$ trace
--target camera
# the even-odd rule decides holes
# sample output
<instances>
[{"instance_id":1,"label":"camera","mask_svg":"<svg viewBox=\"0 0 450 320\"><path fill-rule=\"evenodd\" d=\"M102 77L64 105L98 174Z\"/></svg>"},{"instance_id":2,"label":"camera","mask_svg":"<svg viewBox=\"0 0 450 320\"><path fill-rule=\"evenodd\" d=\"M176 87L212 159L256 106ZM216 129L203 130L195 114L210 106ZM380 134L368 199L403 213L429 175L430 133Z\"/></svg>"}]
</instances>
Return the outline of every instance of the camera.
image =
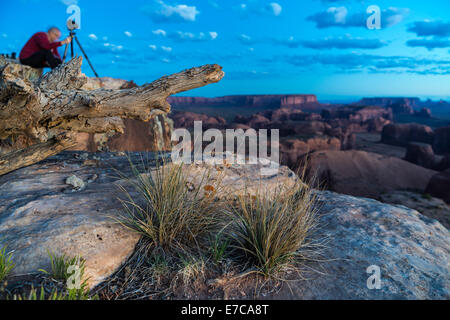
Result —
<instances>
[{"instance_id":1,"label":"camera","mask_svg":"<svg viewBox=\"0 0 450 320\"><path fill-rule=\"evenodd\" d=\"M80 28L76 21L74 20L76 19L71 19L69 18L66 23L66 25L69 30L73 30L78 29Z\"/></svg>"}]
</instances>

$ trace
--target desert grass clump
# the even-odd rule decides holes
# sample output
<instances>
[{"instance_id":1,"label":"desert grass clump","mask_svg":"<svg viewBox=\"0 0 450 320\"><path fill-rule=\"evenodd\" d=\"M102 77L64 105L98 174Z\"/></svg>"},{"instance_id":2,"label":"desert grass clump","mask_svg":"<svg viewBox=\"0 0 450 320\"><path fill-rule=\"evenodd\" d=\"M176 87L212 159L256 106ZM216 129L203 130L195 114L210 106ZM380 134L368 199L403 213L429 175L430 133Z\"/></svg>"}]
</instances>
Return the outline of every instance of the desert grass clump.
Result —
<instances>
[{"instance_id":1,"label":"desert grass clump","mask_svg":"<svg viewBox=\"0 0 450 320\"><path fill-rule=\"evenodd\" d=\"M230 241L229 237L223 235L223 229L214 236L211 236L210 243L210 252L215 265L219 264L225 257L230 245Z\"/></svg>"},{"instance_id":2,"label":"desert grass clump","mask_svg":"<svg viewBox=\"0 0 450 320\"><path fill-rule=\"evenodd\" d=\"M133 174L131 178L127 178L127 185L119 186L126 199L121 199L124 210L119 222L144 236L155 246L166 249L198 247L200 241L207 239L210 234L216 227L219 222L218 215L220 204L215 195L217 191L217 182L210 181L209 173L205 172L198 185L194 185L184 174L182 164L157 164L156 168L151 168L142 173L130 161Z\"/></svg>"},{"instance_id":3,"label":"desert grass clump","mask_svg":"<svg viewBox=\"0 0 450 320\"><path fill-rule=\"evenodd\" d=\"M50 260L51 270L47 271L43 269L38 270L50 276L54 280L61 282L64 288L59 294L56 289L46 296L42 287L39 295L36 290L32 288L27 298L29 300L41 300L45 299L52 300L87 300L96 299L99 297L91 297L89 288L87 282L89 280L84 277L85 271L85 265L86 261L80 256L75 256L57 255L47 250Z\"/></svg>"},{"instance_id":4,"label":"desert grass clump","mask_svg":"<svg viewBox=\"0 0 450 320\"><path fill-rule=\"evenodd\" d=\"M12 300L41 300L39 301L48 300L63 300L70 301L74 300L78 301L83 300L97 300L99 299L98 295L90 296L88 290L76 289L71 289L66 292L60 292L56 289L52 290L49 294L45 292L45 290L42 285L40 291L32 287L30 291L27 295L14 295Z\"/></svg>"},{"instance_id":5,"label":"desert grass clump","mask_svg":"<svg viewBox=\"0 0 450 320\"><path fill-rule=\"evenodd\" d=\"M56 255L48 251L48 253L50 260L51 270L50 272L43 269L38 270L50 275L54 279L60 281L65 281L69 279L69 277L75 272L69 267L73 266L77 266L79 271L79 275L82 277L84 275L85 267L85 260L82 258L77 256L71 257L64 255Z\"/></svg>"},{"instance_id":6,"label":"desert grass clump","mask_svg":"<svg viewBox=\"0 0 450 320\"><path fill-rule=\"evenodd\" d=\"M309 242L308 237L316 225L316 198L311 187L298 180L292 188L281 187L268 193L258 193L252 196L243 194L237 196L235 200L230 202L228 211L236 222L232 226L229 235L233 242L231 246L249 261L257 272L267 277L275 277L282 271L297 269L297 263L304 255L302 250L307 248Z\"/></svg>"},{"instance_id":7,"label":"desert grass clump","mask_svg":"<svg viewBox=\"0 0 450 320\"><path fill-rule=\"evenodd\" d=\"M3 281L10 272L14 267L15 265L12 261L12 252L6 252L6 246L3 246L0 250L0 281Z\"/></svg>"},{"instance_id":8,"label":"desert grass clump","mask_svg":"<svg viewBox=\"0 0 450 320\"><path fill-rule=\"evenodd\" d=\"M181 278L182 281L185 287L188 287L194 281L200 280L201 281L205 279L206 267L206 263L204 257L188 256L186 257L181 257L180 260L181 264L179 269L177 273L177 277Z\"/></svg>"}]
</instances>

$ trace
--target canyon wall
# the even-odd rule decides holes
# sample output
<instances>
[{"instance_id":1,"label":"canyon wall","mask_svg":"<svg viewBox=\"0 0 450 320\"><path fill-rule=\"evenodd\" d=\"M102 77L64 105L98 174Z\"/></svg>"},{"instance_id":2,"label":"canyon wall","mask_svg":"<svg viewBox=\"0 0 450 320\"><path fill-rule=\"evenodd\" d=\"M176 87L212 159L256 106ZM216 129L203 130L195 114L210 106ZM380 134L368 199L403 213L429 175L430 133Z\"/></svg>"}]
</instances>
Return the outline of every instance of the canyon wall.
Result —
<instances>
[{"instance_id":1,"label":"canyon wall","mask_svg":"<svg viewBox=\"0 0 450 320\"><path fill-rule=\"evenodd\" d=\"M278 108L283 107L292 107L299 106L306 103L318 103L316 95L287 95L235 95L211 98L201 97L185 97L183 96L169 97L167 101L173 106L187 106L191 105L202 106L225 106L268 107Z\"/></svg>"}]
</instances>

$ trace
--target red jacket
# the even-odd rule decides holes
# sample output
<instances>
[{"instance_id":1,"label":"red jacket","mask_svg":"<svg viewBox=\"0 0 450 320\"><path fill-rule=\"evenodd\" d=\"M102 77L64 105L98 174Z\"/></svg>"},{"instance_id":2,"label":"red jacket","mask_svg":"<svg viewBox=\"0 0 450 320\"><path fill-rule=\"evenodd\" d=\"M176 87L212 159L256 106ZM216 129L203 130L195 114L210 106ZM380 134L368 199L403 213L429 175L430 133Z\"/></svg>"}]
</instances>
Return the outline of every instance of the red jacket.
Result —
<instances>
[{"instance_id":1,"label":"red jacket","mask_svg":"<svg viewBox=\"0 0 450 320\"><path fill-rule=\"evenodd\" d=\"M24 59L28 58L38 51L45 50L51 50L54 55L61 59L57 49L61 45L61 41L50 43L47 36L47 33L43 32L37 32L30 38L20 52L19 59Z\"/></svg>"}]
</instances>

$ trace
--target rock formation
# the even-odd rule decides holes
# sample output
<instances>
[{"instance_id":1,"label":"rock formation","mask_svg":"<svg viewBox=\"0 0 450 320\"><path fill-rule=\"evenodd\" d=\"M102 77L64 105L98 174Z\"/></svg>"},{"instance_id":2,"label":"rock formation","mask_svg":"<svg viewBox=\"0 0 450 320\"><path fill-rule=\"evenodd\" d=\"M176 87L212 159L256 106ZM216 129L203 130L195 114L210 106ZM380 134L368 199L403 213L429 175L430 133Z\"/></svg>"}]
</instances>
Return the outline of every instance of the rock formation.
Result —
<instances>
[{"instance_id":1,"label":"rock formation","mask_svg":"<svg viewBox=\"0 0 450 320\"><path fill-rule=\"evenodd\" d=\"M418 111L415 111L413 115L421 118L430 118L432 117L432 113L430 109L428 108L423 108Z\"/></svg>"},{"instance_id":2,"label":"rock formation","mask_svg":"<svg viewBox=\"0 0 450 320\"><path fill-rule=\"evenodd\" d=\"M412 97L377 97L373 98L363 98L356 104L361 105L365 105L378 106L386 108L393 107L391 106L395 105L399 107L398 111L408 112L414 108L420 105L421 101L420 98ZM401 106L406 106L406 109L401 108ZM396 113L394 109L394 113Z\"/></svg>"},{"instance_id":3,"label":"rock formation","mask_svg":"<svg viewBox=\"0 0 450 320\"><path fill-rule=\"evenodd\" d=\"M431 169L435 167L436 163L435 156L431 145L418 142L410 142L407 146L407 152L406 150L405 160L423 167Z\"/></svg>"},{"instance_id":4,"label":"rock formation","mask_svg":"<svg viewBox=\"0 0 450 320\"><path fill-rule=\"evenodd\" d=\"M201 121L204 129L214 128L221 129L225 128L226 124L226 120L219 116L209 116L205 114L201 114L190 112L179 111L175 111L168 116L173 120L174 124L174 128L194 128L194 121Z\"/></svg>"},{"instance_id":5,"label":"rock formation","mask_svg":"<svg viewBox=\"0 0 450 320\"><path fill-rule=\"evenodd\" d=\"M317 178L321 185L329 190L352 195L376 198L381 194L397 190L415 190L419 192L424 192L431 178L436 172L413 164L395 157L389 157L378 154L361 151L352 150L350 151L318 151L308 155L306 160L309 176Z\"/></svg>"},{"instance_id":6,"label":"rock formation","mask_svg":"<svg viewBox=\"0 0 450 320\"><path fill-rule=\"evenodd\" d=\"M434 134L433 130L429 127L424 125L413 123L406 124L389 124L384 127L382 131L382 137L381 142L386 144L390 144L400 146L406 146L410 142L420 142L429 144L433 144L434 138Z\"/></svg>"},{"instance_id":7,"label":"rock formation","mask_svg":"<svg viewBox=\"0 0 450 320\"><path fill-rule=\"evenodd\" d=\"M450 169L450 156L444 156L446 157L442 157L442 159L440 159L434 168L434 170L441 171L443 171L447 169Z\"/></svg>"},{"instance_id":8,"label":"rock formation","mask_svg":"<svg viewBox=\"0 0 450 320\"><path fill-rule=\"evenodd\" d=\"M322 137L318 136L318 137L311 138L303 140L297 139L282 139L280 142L280 150L281 162L293 170L296 170L300 165L301 160L304 155L310 152L325 150L332 150L336 151L341 150L341 143L338 138L334 138L323 136Z\"/></svg>"},{"instance_id":9,"label":"rock formation","mask_svg":"<svg viewBox=\"0 0 450 320\"><path fill-rule=\"evenodd\" d=\"M435 129L435 138L433 143L433 147L434 151L438 154L445 154L450 155L450 126L446 126L448 127L443 127Z\"/></svg>"},{"instance_id":10,"label":"rock formation","mask_svg":"<svg viewBox=\"0 0 450 320\"><path fill-rule=\"evenodd\" d=\"M173 75L167 76L141 87L117 90L98 89L89 91L81 89L87 82L87 78L81 72L82 57L77 57L55 69L34 81L23 77L23 65L7 62L0 66L0 140L3 140L2 145L9 144L13 151L0 156L0 175L39 161L75 145L75 137L77 132L93 133L124 132L124 118L145 121L149 121L170 111L170 104L165 100L171 95L220 81L224 75L220 66L210 65L189 69ZM16 141L20 141L20 146L16 147Z\"/></svg>"},{"instance_id":11,"label":"rock formation","mask_svg":"<svg viewBox=\"0 0 450 320\"><path fill-rule=\"evenodd\" d=\"M435 197L442 199L447 203L450 204L450 168L444 171L436 174L432 177L427 186L425 192Z\"/></svg>"}]
</instances>

